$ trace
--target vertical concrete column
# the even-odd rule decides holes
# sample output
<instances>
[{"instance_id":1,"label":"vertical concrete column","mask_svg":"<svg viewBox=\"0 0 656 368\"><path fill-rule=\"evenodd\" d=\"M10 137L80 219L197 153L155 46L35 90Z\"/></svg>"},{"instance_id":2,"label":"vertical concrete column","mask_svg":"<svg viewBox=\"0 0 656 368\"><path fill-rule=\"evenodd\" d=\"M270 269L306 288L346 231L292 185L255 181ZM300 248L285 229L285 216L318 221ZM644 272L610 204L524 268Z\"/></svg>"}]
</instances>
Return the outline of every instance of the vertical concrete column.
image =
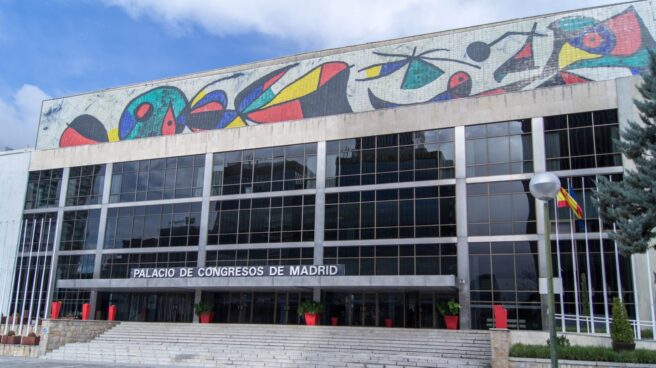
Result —
<instances>
[{"instance_id":1,"label":"vertical concrete column","mask_svg":"<svg viewBox=\"0 0 656 368\"><path fill-rule=\"evenodd\" d=\"M315 206L314 244L314 264L318 265L323 264L323 247L324 239L325 217L325 193L326 171L326 141L322 141L317 143L317 162L316 183ZM313 291L313 298L316 302L320 300L320 289L316 287Z\"/></svg>"},{"instance_id":2,"label":"vertical concrete column","mask_svg":"<svg viewBox=\"0 0 656 368\"><path fill-rule=\"evenodd\" d=\"M61 186L60 188L56 222L55 231L53 242L53 247L51 252L52 260L51 265L52 269L51 273L52 277L48 280L48 291L47 300L53 301L56 284L57 273L56 271L58 264L58 250L61 237L61 233L63 225L63 216L66 197L66 191L68 184L70 169L67 167L63 169ZM49 306L46 302L45 309L46 315L49 315Z\"/></svg>"},{"instance_id":3,"label":"vertical concrete column","mask_svg":"<svg viewBox=\"0 0 656 368\"><path fill-rule=\"evenodd\" d=\"M459 126L455 128L455 148L456 204L457 248L457 275L458 297L461 308L460 315L460 329L471 329L471 307L469 271L469 252L467 239L468 235L467 224L467 208L466 165L465 126Z\"/></svg>"},{"instance_id":4,"label":"vertical concrete column","mask_svg":"<svg viewBox=\"0 0 656 368\"><path fill-rule=\"evenodd\" d=\"M492 368L508 368L510 365L509 361L510 343L510 331L507 329L501 329L493 328L490 329L491 351L492 355L491 359L492 363Z\"/></svg>"},{"instance_id":5,"label":"vertical concrete column","mask_svg":"<svg viewBox=\"0 0 656 368\"><path fill-rule=\"evenodd\" d=\"M210 204L211 186L212 179L213 157L213 153L205 153L205 162L203 182L201 215L199 237L199 245L197 263L197 267L204 267L206 260L206 251Z\"/></svg>"},{"instance_id":6,"label":"vertical concrete column","mask_svg":"<svg viewBox=\"0 0 656 368\"><path fill-rule=\"evenodd\" d=\"M107 163L105 169L105 174L101 199L101 208L98 233L98 237L95 252L93 279L101 279L102 251L104 247L104 241L106 232L107 214L110 195L113 167L113 163ZM92 291L90 296L91 310L93 311L91 319L95 319L95 312L98 307L97 302L97 291Z\"/></svg>"},{"instance_id":7,"label":"vertical concrete column","mask_svg":"<svg viewBox=\"0 0 656 368\"><path fill-rule=\"evenodd\" d=\"M544 119L541 117L531 119L532 140L533 152L533 165L535 173L546 172L546 158L544 132ZM546 267L546 257L551 255L546 255L546 246L544 236L545 232L544 221L544 207L541 201L531 198L534 202L538 240L538 255L539 275L540 279L546 277L547 268ZM548 330L548 305L546 295L541 295L541 317L543 330Z\"/></svg>"}]
</instances>

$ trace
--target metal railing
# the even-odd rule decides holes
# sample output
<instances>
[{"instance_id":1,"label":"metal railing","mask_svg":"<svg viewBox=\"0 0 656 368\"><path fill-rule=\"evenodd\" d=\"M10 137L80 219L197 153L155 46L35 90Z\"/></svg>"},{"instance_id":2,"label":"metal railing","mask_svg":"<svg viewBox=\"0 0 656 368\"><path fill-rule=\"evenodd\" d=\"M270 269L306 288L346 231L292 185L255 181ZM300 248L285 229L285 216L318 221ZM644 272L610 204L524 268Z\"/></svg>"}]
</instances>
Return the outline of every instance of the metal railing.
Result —
<instances>
[{"instance_id":1,"label":"metal railing","mask_svg":"<svg viewBox=\"0 0 656 368\"><path fill-rule=\"evenodd\" d=\"M598 317L592 317L584 315L560 314L555 314L557 328L564 332L573 332L593 335L610 336L610 326L612 322L612 318ZM656 328L651 321L645 321L630 319L628 320L633 330L635 339L642 340L656 340ZM652 332L650 337L643 338L643 332Z\"/></svg>"}]
</instances>

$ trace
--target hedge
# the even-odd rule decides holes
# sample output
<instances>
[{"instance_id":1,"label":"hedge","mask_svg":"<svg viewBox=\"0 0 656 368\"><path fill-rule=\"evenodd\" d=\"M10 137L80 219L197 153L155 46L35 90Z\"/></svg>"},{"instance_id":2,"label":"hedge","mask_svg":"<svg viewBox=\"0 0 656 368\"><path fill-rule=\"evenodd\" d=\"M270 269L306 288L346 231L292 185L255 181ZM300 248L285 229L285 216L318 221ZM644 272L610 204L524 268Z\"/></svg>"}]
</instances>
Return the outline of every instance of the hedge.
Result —
<instances>
[{"instance_id":1,"label":"hedge","mask_svg":"<svg viewBox=\"0 0 656 368\"><path fill-rule=\"evenodd\" d=\"M656 351L643 349L636 349L635 351L618 353L614 351L610 348L593 346L565 346L567 347L558 346L558 358L564 360L594 361L628 363L656 364ZM534 345L516 344L511 347L510 354L511 357L533 358L546 359L550 359L550 350L549 346L543 345Z\"/></svg>"}]
</instances>

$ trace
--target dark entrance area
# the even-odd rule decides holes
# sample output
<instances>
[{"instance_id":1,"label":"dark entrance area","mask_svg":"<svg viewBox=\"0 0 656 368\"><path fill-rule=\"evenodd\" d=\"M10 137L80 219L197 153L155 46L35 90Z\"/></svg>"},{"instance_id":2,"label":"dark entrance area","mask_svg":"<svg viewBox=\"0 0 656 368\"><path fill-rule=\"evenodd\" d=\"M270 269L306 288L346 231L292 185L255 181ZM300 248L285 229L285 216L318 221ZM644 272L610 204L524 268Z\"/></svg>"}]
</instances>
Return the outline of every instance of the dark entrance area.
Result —
<instances>
[{"instance_id":1,"label":"dark entrance area","mask_svg":"<svg viewBox=\"0 0 656 368\"><path fill-rule=\"evenodd\" d=\"M98 298L98 308L101 313L101 319L107 319L107 311L110 304L115 304L117 307L117 314L116 319L120 321L174 322L192 322L193 319L194 293L128 293L100 292Z\"/></svg>"},{"instance_id":2,"label":"dark entrance area","mask_svg":"<svg viewBox=\"0 0 656 368\"><path fill-rule=\"evenodd\" d=\"M387 326L415 328L443 328L443 322L436 312L436 303L450 299L450 295L425 292L325 292L322 299L326 305L326 312L322 317L324 324L331 323L331 318L337 318L337 325L356 326Z\"/></svg>"},{"instance_id":3,"label":"dark entrance area","mask_svg":"<svg viewBox=\"0 0 656 368\"><path fill-rule=\"evenodd\" d=\"M210 301L214 306L214 321L218 323L246 323L269 324L298 324L302 322L297 313L297 308L302 301L312 300L312 293L288 292L203 292L203 300Z\"/></svg>"}]
</instances>

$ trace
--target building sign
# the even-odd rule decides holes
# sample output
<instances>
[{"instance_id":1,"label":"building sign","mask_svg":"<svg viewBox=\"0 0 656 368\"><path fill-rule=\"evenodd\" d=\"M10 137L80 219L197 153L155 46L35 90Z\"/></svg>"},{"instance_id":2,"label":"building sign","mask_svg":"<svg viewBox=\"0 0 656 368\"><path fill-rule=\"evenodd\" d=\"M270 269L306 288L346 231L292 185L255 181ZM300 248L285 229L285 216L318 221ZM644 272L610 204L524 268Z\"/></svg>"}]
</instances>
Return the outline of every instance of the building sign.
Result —
<instances>
[{"instance_id":1,"label":"building sign","mask_svg":"<svg viewBox=\"0 0 656 368\"><path fill-rule=\"evenodd\" d=\"M345 270L344 265L286 265L284 266L239 266L217 267L183 267L161 268L136 268L131 270L130 277L135 279L174 278L200 278L233 277L292 276L341 276L345 274Z\"/></svg>"}]
</instances>

